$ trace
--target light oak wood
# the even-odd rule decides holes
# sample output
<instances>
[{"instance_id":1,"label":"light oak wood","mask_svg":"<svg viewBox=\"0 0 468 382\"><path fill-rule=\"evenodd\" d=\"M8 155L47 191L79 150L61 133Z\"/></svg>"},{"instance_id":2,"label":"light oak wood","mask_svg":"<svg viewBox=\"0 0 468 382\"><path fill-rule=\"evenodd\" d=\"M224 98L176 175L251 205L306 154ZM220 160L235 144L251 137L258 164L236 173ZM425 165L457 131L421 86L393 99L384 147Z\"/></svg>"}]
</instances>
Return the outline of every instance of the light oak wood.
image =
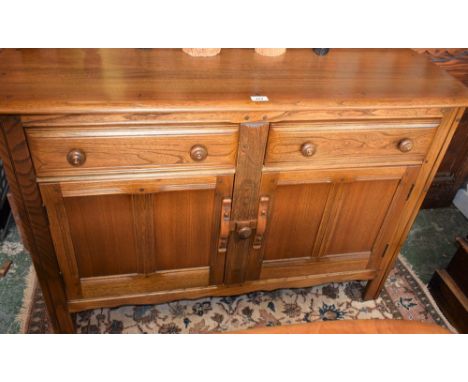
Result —
<instances>
[{"instance_id":1,"label":"light oak wood","mask_svg":"<svg viewBox=\"0 0 468 382\"><path fill-rule=\"evenodd\" d=\"M197 282L196 286L208 286L208 280L219 283L224 274L225 254L219 255L214 243L218 240L219 228L219 210L222 199L231 195L233 181L232 176L223 177L177 178L138 182L134 181L119 181L117 185L108 186L108 181L90 181L78 183L44 183L40 185L42 196L47 209L55 250L65 282L67 293L70 299L87 298L94 279L102 289L108 284L109 293L124 294L138 289L140 284L163 290L186 287L194 287L193 283L185 284L183 280L192 278L193 274L203 269L203 284ZM116 280L125 280L118 286L114 286ZM144 275L156 275L146 280ZM206 185L201 189L195 182ZM160 181L168 187L161 187Z\"/></svg>"},{"instance_id":2,"label":"light oak wood","mask_svg":"<svg viewBox=\"0 0 468 382\"><path fill-rule=\"evenodd\" d=\"M325 167L330 165L357 164L361 163L372 164L422 163L440 121L390 121L383 123L350 123L341 125L334 123L324 124L273 124L269 136L266 159L266 165L272 167L279 164L295 166L299 164L304 166ZM313 145L314 149L312 155L303 155L303 146L307 144ZM402 151L400 145L404 141L413 147L407 151Z\"/></svg>"},{"instance_id":3,"label":"light oak wood","mask_svg":"<svg viewBox=\"0 0 468 382\"><path fill-rule=\"evenodd\" d=\"M125 179L122 176L117 179L83 178L77 181L69 179L61 181L58 179L48 179L59 181L61 191L65 197L72 197L96 195L106 195L127 193L128 194L142 194L171 191L180 191L194 189L198 189L203 190L216 188L217 176L212 173L205 175L197 172L197 174L190 173L189 175L180 173L172 173L170 178L163 175L157 175L153 174L152 179L148 176L136 179L132 177ZM48 183L45 179L42 183Z\"/></svg>"},{"instance_id":4,"label":"light oak wood","mask_svg":"<svg viewBox=\"0 0 468 382\"><path fill-rule=\"evenodd\" d=\"M371 251L378 233L382 229L381 227L390 204L396 192L399 180L369 180L367 181L359 181L342 185L342 196L339 205L339 209L334 218L334 223L324 240L327 244L321 255L329 255L345 253L364 252Z\"/></svg>"},{"instance_id":5,"label":"light oak wood","mask_svg":"<svg viewBox=\"0 0 468 382\"><path fill-rule=\"evenodd\" d=\"M407 178L414 181L418 169L410 167L386 167L384 168L367 168L348 170L323 170L291 171L264 174L262 178L261 193L271 198L271 206L269 212L267 233L265 237L264 250L250 255L256 257L251 266L251 275L263 278L276 277L280 274L295 275L315 273L314 268L325 273L325 269L334 270L335 265L344 269L377 269L384 250L388 246L389 234L400 214L412 184ZM357 264L362 268L354 268ZM324 265L319 263L323 259Z\"/></svg>"},{"instance_id":6,"label":"light oak wood","mask_svg":"<svg viewBox=\"0 0 468 382\"><path fill-rule=\"evenodd\" d=\"M193 299L211 296L230 296L261 290L275 290L281 288L299 288L312 286L332 282L337 282L355 280L368 280L374 278L377 272L373 271L367 270L365 271L346 271L331 273L293 277L284 277L265 280L247 281L241 284L219 285L215 285L204 287L197 287L181 289L173 288L169 290L155 291L153 287L149 283L149 288L140 293L118 294L111 296L98 296L91 298L73 300L69 300L68 307L72 312L103 307L114 307L122 305L135 304L155 304L184 299ZM127 285L127 289L131 289L132 286ZM100 289L104 292L107 288ZM189 278L186 282L192 282Z\"/></svg>"},{"instance_id":7,"label":"light oak wood","mask_svg":"<svg viewBox=\"0 0 468 382\"><path fill-rule=\"evenodd\" d=\"M267 223L270 225L267 238L265 242L265 251L264 260L270 260L292 258L310 257L314 246L320 225L326 206L330 191L333 186L329 183L320 183L316 184L292 185L278 186L274 194L274 200L270 209L270 216Z\"/></svg>"},{"instance_id":8,"label":"light oak wood","mask_svg":"<svg viewBox=\"0 0 468 382\"><path fill-rule=\"evenodd\" d=\"M368 280L365 298L377 297L410 227L468 101L468 89L409 50L334 50L320 58L309 49L291 50L277 58L263 57L250 50L225 50L211 58L191 58L180 50L78 50L0 50L0 122L0 151L17 209L16 217L21 220L55 332L74 332L70 312L126 304L150 304L180 299L241 294L257 290L303 287L329 282ZM268 96L268 102L255 102L250 96Z\"/></svg>"},{"instance_id":9,"label":"light oak wood","mask_svg":"<svg viewBox=\"0 0 468 382\"><path fill-rule=\"evenodd\" d=\"M299 258L290 258L270 260L264 260L260 273L260 279L265 280L283 277L298 277L302 276L334 273L348 271L353 271L357 272L366 270L371 255L369 251L358 253L348 253L336 255L328 255L319 257L314 256Z\"/></svg>"},{"instance_id":10,"label":"light oak wood","mask_svg":"<svg viewBox=\"0 0 468 382\"><path fill-rule=\"evenodd\" d=\"M278 326L274 327L261 327L238 331L226 332L226 334L450 334L451 332L444 328L438 325L417 321L395 320L340 320L338 321L325 321L310 323Z\"/></svg>"},{"instance_id":11,"label":"light oak wood","mask_svg":"<svg viewBox=\"0 0 468 382\"><path fill-rule=\"evenodd\" d=\"M396 120L401 119L417 119L424 118L433 119L442 118L444 108L439 107L387 108L370 107L363 109L317 109L284 111L264 110L259 111L253 110L244 111L228 110L215 113L203 111L152 113L129 113L71 114L21 115L21 120L25 127L57 127L86 126L109 126L115 129L117 125L124 127L129 125L133 126L137 125L142 126L162 124L178 124L186 122L199 124L212 123L242 123L246 121L255 121L266 120L271 122L298 121L306 122L327 120L331 121L370 120L384 121L388 119Z\"/></svg>"},{"instance_id":12,"label":"light oak wood","mask_svg":"<svg viewBox=\"0 0 468 382\"><path fill-rule=\"evenodd\" d=\"M11 192L15 200L16 207L26 235L32 259L47 308L53 329L57 332L65 332L70 333L74 332L74 325L67 304L68 298L65 292L65 286L57 260L49 228L46 214L44 210L38 185L35 181L35 173L28 149L25 134L19 118L12 116L0 116L1 131L0 138L0 154Z\"/></svg>"},{"instance_id":13,"label":"light oak wood","mask_svg":"<svg viewBox=\"0 0 468 382\"><path fill-rule=\"evenodd\" d=\"M319 57L310 49L291 49L279 59L258 55L253 49L223 49L219 55L204 59L203 64L179 49L85 49L81 50L61 49L1 49L0 54L0 72L4 73L0 90L0 113L25 114L142 112L159 113L206 111L213 113L232 110L245 111L273 110L287 113L300 110L321 109L444 107L465 106L468 102L467 90L464 86L415 52L405 49L333 49L327 56ZM254 103L249 96L258 94L269 96L270 102Z\"/></svg>"},{"instance_id":14,"label":"light oak wood","mask_svg":"<svg viewBox=\"0 0 468 382\"><path fill-rule=\"evenodd\" d=\"M167 168L176 167L180 168L201 167L233 167L235 162L237 147L237 126L201 127L197 130L192 126L188 128L159 128L105 130L93 128L71 128L61 129L40 128L27 130L28 141L36 171L39 176L55 176L73 174L86 174L113 171L131 171L137 169ZM69 164L68 156L74 150L79 150L86 158L82 164L75 165ZM202 146L207 152L206 157L199 159L194 159L192 152L197 146Z\"/></svg>"},{"instance_id":15,"label":"light oak wood","mask_svg":"<svg viewBox=\"0 0 468 382\"><path fill-rule=\"evenodd\" d=\"M156 259L156 270L168 270L180 268L208 267L210 258L210 247L211 237L217 233L212 231L212 223L215 193L211 190L196 190L154 194L153 198L154 224L156 243L155 251L158 255Z\"/></svg>"},{"instance_id":16,"label":"light oak wood","mask_svg":"<svg viewBox=\"0 0 468 382\"><path fill-rule=\"evenodd\" d=\"M159 271L145 275L129 274L119 276L117 275L106 277L97 277L83 278L82 282L83 298L103 298L161 291L168 291L192 288L197 287L205 287L209 285L209 275L210 271L208 267L191 268L167 271Z\"/></svg>"},{"instance_id":17,"label":"light oak wood","mask_svg":"<svg viewBox=\"0 0 468 382\"><path fill-rule=\"evenodd\" d=\"M245 222L244 225L250 225L250 221L257 218L260 186L260 176L265 153L269 124L261 122L259 123L248 123L240 125L240 132L239 151L236 168L236 174L233 192L233 199L231 217L232 221ZM233 234L229 240L225 276L225 284L242 283L246 278L248 260L245 254L249 251L252 246L252 237L244 240L239 234Z\"/></svg>"},{"instance_id":18,"label":"light oak wood","mask_svg":"<svg viewBox=\"0 0 468 382\"><path fill-rule=\"evenodd\" d=\"M389 273L393 266L399 253L400 248L407 236L427 192L446 151L453 135L464 112L464 108L454 108L446 110L446 115L438 129L425 160L411 189L412 193L408 195L407 208L403 210L399 220L396 224L396 228L380 265L379 273L377 277L367 284L364 299L370 299L377 298Z\"/></svg>"}]
</instances>

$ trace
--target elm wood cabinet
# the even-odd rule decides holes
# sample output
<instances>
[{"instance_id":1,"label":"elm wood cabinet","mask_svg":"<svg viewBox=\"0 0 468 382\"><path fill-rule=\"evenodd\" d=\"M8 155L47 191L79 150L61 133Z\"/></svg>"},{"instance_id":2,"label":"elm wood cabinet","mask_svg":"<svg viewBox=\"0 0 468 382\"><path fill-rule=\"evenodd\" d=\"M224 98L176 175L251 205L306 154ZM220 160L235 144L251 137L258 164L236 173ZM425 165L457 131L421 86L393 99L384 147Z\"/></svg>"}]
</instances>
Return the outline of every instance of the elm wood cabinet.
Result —
<instances>
[{"instance_id":1,"label":"elm wood cabinet","mask_svg":"<svg viewBox=\"0 0 468 382\"><path fill-rule=\"evenodd\" d=\"M17 214L30 250L55 331L74 332L71 313L91 308L164 302L178 299L225 295L348 280L368 280L364 298L377 298L468 102L468 91L458 82L411 50L335 50L319 58L309 49L292 49L279 58L262 57L249 50L223 50L219 56L193 59L179 50L5 50L0 50L0 149Z\"/></svg>"}]
</instances>

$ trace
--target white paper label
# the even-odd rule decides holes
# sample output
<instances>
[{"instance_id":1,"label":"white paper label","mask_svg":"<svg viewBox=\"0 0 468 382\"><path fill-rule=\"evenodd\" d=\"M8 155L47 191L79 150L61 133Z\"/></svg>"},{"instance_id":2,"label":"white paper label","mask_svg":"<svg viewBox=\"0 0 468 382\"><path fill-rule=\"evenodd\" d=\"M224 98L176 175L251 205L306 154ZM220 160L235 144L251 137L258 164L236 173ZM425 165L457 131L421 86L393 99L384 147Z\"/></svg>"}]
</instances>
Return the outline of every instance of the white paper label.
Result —
<instances>
[{"instance_id":1,"label":"white paper label","mask_svg":"<svg viewBox=\"0 0 468 382\"><path fill-rule=\"evenodd\" d=\"M257 95L255 95L250 97L253 102L268 102L269 100L267 96Z\"/></svg>"}]
</instances>

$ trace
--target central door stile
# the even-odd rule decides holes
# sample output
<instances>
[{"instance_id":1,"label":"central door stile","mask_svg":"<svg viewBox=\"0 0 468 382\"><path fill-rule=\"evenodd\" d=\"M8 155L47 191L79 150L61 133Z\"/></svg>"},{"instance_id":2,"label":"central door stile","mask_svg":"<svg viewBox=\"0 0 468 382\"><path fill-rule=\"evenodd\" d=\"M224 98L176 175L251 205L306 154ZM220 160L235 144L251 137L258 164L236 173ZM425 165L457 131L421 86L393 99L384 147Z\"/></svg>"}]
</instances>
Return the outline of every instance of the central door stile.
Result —
<instances>
[{"instance_id":1,"label":"central door stile","mask_svg":"<svg viewBox=\"0 0 468 382\"><path fill-rule=\"evenodd\" d=\"M135 237L135 243L138 265L137 264L138 272L145 275L156 271L155 258L155 246L153 202L154 204L153 193L143 193L139 194L132 194L133 229Z\"/></svg>"},{"instance_id":2,"label":"central door stile","mask_svg":"<svg viewBox=\"0 0 468 382\"><path fill-rule=\"evenodd\" d=\"M269 127L269 123L261 122L255 123L245 123L240 125L240 130L239 145L234 184L231 220L234 222L241 222L256 221L257 217L260 197L260 186L262 174L262 170L267 142ZM249 254L253 239L255 235L244 235L239 231L231 234L228 244L225 275L225 284L232 284L241 283L246 280L247 268Z\"/></svg>"}]
</instances>

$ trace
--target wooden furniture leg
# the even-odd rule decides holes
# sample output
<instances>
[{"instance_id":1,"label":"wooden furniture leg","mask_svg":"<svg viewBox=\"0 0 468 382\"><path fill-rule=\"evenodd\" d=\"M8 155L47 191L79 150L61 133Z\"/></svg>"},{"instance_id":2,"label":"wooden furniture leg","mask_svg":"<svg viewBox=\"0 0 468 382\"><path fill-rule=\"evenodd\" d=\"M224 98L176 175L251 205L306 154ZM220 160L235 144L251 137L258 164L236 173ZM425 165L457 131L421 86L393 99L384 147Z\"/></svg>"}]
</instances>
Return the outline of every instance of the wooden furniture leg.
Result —
<instances>
[{"instance_id":1,"label":"wooden furniture leg","mask_svg":"<svg viewBox=\"0 0 468 382\"><path fill-rule=\"evenodd\" d=\"M56 258L53 244L48 227L48 222L38 187L34 170L29 154L26 138L19 118L11 116L1 116L0 121L1 130L0 135L0 153L9 185L13 195L19 218L23 221L24 233L31 252L32 259L42 291L54 332L59 333L74 333L75 329L72 319L67 307L65 289Z\"/></svg>"}]
</instances>

